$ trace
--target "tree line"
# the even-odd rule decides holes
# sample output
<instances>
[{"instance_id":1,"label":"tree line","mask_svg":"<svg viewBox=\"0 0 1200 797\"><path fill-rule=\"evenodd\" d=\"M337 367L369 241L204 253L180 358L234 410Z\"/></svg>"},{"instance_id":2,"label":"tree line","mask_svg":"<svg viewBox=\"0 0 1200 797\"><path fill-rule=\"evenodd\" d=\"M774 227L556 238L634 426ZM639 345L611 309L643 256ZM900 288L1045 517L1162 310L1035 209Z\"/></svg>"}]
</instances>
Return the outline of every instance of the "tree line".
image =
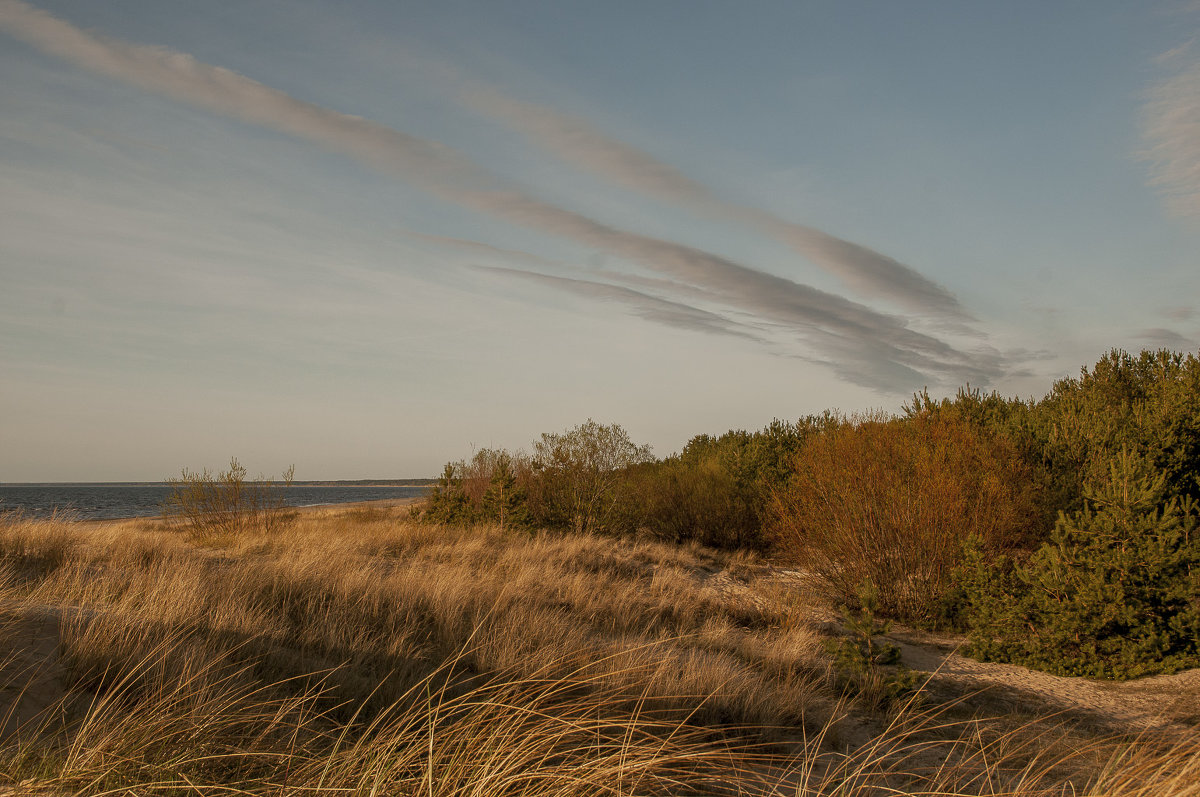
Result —
<instances>
[{"instance_id":1,"label":"tree line","mask_svg":"<svg viewBox=\"0 0 1200 797\"><path fill-rule=\"evenodd\" d=\"M1060 674L1127 677L1200 665L1200 545L1196 501L1200 499L1200 360L1163 349L1134 355L1114 349L1077 377L1061 378L1042 399L1010 398L968 387L939 400L922 391L896 413L845 415L831 411L790 421L776 420L760 430L696 436L679 452L658 460L619 426L588 421L566 432L542 434L527 453L484 449L468 460L448 463L433 491L424 517L438 523L496 522L507 528L629 535L759 551L805 569L839 601L851 608L867 590L883 614L911 624L968 631L974 656L1029 665Z\"/></svg>"}]
</instances>

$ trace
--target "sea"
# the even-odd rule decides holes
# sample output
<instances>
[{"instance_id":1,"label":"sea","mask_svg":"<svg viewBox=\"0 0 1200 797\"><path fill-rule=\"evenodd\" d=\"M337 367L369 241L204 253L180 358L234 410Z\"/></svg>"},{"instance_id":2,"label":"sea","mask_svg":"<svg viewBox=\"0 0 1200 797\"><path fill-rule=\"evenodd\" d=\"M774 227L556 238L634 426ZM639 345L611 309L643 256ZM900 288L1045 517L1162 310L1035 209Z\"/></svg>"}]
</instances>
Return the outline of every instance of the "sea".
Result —
<instances>
[{"instance_id":1,"label":"sea","mask_svg":"<svg viewBox=\"0 0 1200 797\"><path fill-rule=\"evenodd\" d=\"M165 482L126 482L92 483L0 483L0 513L16 511L31 517L48 517L56 513L83 520L92 520L159 516L172 488ZM298 507L390 499L420 498L426 496L431 485L382 481L374 482L297 482L285 487L280 486L287 505Z\"/></svg>"}]
</instances>

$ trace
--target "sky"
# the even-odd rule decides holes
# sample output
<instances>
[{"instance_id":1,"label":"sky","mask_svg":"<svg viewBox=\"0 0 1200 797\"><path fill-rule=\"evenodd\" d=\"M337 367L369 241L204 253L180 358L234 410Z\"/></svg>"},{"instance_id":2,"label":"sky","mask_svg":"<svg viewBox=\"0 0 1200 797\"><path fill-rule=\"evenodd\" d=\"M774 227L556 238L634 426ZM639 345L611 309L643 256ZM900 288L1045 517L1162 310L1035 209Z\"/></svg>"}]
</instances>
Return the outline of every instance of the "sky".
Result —
<instances>
[{"instance_id":1,"label":"sky","mask_svg":"<svg viewBox=\"0 0 1200 797\"><path fill-rule=\"evenodd\" d=\"M663 457L691 438L824 411L897 410L918 390L949 396L963 385L1034 398L1113 348L1197 351L1200 326L1200 2L781 2L490 0L174 0L0 0L0 482L154 480L237 458L253 472L273 476L294 463L297 479L421 478L482 447L520 448L587 420L618 424Z\"/></svg>"}]
</instances>

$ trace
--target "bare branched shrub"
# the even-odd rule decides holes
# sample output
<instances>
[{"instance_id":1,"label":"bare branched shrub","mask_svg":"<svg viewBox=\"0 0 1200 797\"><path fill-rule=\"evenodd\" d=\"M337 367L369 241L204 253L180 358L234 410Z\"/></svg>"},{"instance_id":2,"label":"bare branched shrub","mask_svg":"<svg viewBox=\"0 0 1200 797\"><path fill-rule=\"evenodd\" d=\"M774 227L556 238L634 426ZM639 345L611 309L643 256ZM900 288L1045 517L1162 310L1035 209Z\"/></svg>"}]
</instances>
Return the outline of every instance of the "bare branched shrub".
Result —
<instances>
[{"instance_id":1,"label":"bare branched shrub","mask_svg":"<svg viewBox=\"0 0 1200 797\"><path fill-rule=\"evenodd\" d=\"M171 491L162 508L166 517L180 522L189 535L198 541L213 543L230 541L251 531L270 532L280 529L294 516L285 503L285 491L293 481L294 465L284 472L281 483L261 476L255 480L247 480L247 469L232 457L228 468L214 475L207 469L198 472L184 468L180 477L168 479Z\"/></svg>"},{"instance_id":2,"label":"bare branched shrub","mask_svg":"<svg viewBox=\"0 0 1200 797\"><path fill-rule=\"evenodd\" d=\"M965 422L947 418L889 419L874 417L841 426L811 438L794 459L794 474L787 488L774 494L772 537L779 551L796 559L829 589L833 597L853 606L859 586L868 581L877 589L880 609L889 615L915 622L936 622L952 571L962 557L962 540L974 536L993 549L1019 545L1038 532L1044 516L1037 499L1037 478L1007 442Z\"/></svg>"}]
</instances>

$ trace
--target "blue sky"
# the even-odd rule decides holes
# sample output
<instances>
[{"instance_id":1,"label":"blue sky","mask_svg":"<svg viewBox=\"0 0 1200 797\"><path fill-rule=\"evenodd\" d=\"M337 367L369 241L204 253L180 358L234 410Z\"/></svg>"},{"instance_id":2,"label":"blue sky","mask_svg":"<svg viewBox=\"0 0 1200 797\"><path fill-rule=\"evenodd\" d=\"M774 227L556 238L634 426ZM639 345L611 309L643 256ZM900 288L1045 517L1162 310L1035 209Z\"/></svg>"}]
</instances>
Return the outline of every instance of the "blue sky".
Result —
<instances>
[{"instance_id":1,"label":"blue sky","mask_svg":"<svg viewBox=\"0 0 1200 797\"><path fill-rule=\"evenodd\" d=\"M748 428L825 409L895 409L916 390L946 395L965 383L1028 398L1112 348L1197 350L1200 326L1200 5L1192 3L420 2L0 0L0 481L153 479L237 457L254 471L277 473L294 462L298 478L421 477L480 446L516 447L589 418L621 424L663 456L699 433Z\"/></svg>"}]
</instances>

